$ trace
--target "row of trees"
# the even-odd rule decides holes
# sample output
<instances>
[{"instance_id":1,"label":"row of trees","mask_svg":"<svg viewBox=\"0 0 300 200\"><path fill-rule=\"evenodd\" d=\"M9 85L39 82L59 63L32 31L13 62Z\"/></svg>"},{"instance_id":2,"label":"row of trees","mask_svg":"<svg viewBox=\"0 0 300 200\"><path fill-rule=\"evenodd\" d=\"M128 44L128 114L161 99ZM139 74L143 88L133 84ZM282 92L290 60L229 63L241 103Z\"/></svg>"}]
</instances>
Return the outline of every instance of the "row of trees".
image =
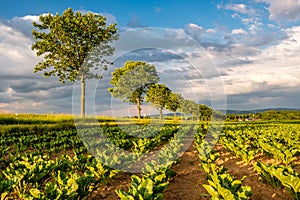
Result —
<instances>
[{"instance_id":1,"label":"row of trees","mask_svg":"<svg viewBox=\"0 0 300 200\"><path fill-rule=\"evenodd\" d=\"M132 103L137 105L138 119L140 119L141 113L141 106L143 102L149 102L153 106L157 108L160 114L160 119L164 118L163 117L163 108L174 112L174 118L175 120L177 110L183 112L186 116L190 115L196 118L208 119L212 114L212 109L207 106L203 104L197 104L193 101L184 99L179 93L175 93L164 84L159 83L159 77L155 68L155 66L148 63L137 61L127 61L122 68L117 68L112 74L111 84L113 87L108 89L112 96L119 98L123 101Z\"/></svg>"},{"instance_id":2,"label":"row of trees","mask_svg":"<svg viewBox=\"0 0 300 200\"><path fill-rule=\"evenodd\" d=\"M105 60L105 56L111 56L115 50L110 44L113 41L118 39L116 24L106 25L106 18L98 14L89 12L84 14L74 11L70 8L64 11L62 15L56 14L57 15L48 14L39 16L39 23L33 22L35 28L32 33L35 41L31 48L36 51L37 56L43 56L43 61L39 62L34 68L34 72L44 71L44 77L57 76L62 83L66 81L74 82L81 81L81 116L85 118L85 87L86 79L96 78L101 79L101 75L97 74L98 66L102 66L105 70L110 62ZM129 61L125 63L124 67L116 69L112 74L111 84L114 88L109 88L109 92L115 97L119 98L126 102L130 102L137 105L138 115L140 119L141 111L141 106L144 101L149 102L159 110L161 119L163 109L167 109L175 113L179 110L187 116L189 115L199 118L209 118L213 111L208 107L204 105L198 105L191 100L186 100L179 94L173 93L167 86L159 83L159 77L154 66L147 63L136 61Z\"/></svg>"},{"instance_id":3,"label":"row of trees","mask_svg":"<svg viewBox=\"0 0 300 200\"><path fill-rule=\"evenodd\" d=\"M236 114L227 114L226 116L226 120L229 121L239 121L239 120L243 121L251 119L252 120L300 120L300 111L298 110L266 110L268 111L254 113L248 112L250 113Z\"/></svg>"}]
</instances>

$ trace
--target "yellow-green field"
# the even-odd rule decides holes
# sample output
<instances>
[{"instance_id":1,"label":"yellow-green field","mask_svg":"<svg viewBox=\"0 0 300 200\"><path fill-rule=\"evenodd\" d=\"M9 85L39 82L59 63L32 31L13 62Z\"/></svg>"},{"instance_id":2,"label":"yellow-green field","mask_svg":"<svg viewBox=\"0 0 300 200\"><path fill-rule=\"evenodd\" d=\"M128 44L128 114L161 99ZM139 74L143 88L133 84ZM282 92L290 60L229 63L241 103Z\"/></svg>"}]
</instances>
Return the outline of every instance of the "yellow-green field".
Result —
<instances>
[{"instance_id":1,"label":"yellow-green field","mask_svg":"<svg viewBox=\"0 0 300 200\"><path fill-rule=\"evenodd\" d=\"M108 199L149 199L158 198L171 199L175 198L174 194L192 199L207 199L211 198L226 199L300 199L300 178L299 174L300 166L300 122L295 120L283 121L269 121L225 122L224 127L222 122L196 121L170 118L165 120L160 120L156 118L138 120L134 118L91 117L87 116L85 120L71 115L59 114L0 114L0 187L1 199L45 200L50 199L100 199L104 196ZM150 155L156 152L158 159L154 162L142 162L140 174L134 171L139 165L134 162L142 160L144 155ZM190 186L186 181L186 177L190 177ZM107 145L106 140L111 142L115 146ZM192 143L187 148L186 139ZM185 187L192 188L188 194ZM179 186L181 182L187 184L183 187ZM266 188L264 193L261 188ZM186 150L187 152L179 159Z\"/></svg>"}]
</instances>

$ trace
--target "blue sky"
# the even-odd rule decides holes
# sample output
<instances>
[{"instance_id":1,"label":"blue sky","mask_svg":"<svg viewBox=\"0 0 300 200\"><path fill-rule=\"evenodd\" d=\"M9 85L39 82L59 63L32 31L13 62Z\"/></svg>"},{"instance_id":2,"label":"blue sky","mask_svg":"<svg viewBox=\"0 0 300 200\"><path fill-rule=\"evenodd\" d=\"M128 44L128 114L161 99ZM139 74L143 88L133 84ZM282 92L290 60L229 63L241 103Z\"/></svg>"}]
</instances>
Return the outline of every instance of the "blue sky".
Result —
<instances>
[{"instance_id":1,"label":"blue sky","mask_svg":"<svg viewBox=\"0 0 300 200\"><path fill-rule=\"evenodd\" d=\"M191 0L187 2L183 1L173 1L171 2L166 0L144 1L133 0L129 1L116 0L112 2L107 0L101 1L88 1L83 0L65 1L50 1L52 0L39 1L34 0L24 1L14 0L3 3L0 9L2 17L11 18L16 16L33 15L38 15L41 13L45 13L49 12L54 13L61 13L69 7L75 10L86 10L103 13L109 13L116 17L120 26L126 26L129 21L134 20L139 20L141 24L148 26L163 27L181 27L192 21L204 23L208 25L213 22L206 19L212 19L211 15L215 15L217 14L214 3L210 2ZM199 15L199 11L201 11L201 15ZM183 12L184 14L179 14Z\"/></svg>"},{"instance_id":2,"label":"blue sky","mask_svg":"<svg viewBox=\"0 0 300 200\"><path fill-rule=\"evenodd\" d=\"M176 37L172 38L159 38L163 44L170 45L166 50L141 51L126 55L128 59L140 59L145 60L157 66L165 83L172 84L174 90L183 91L187 97L192 98L192 94L188 94L188 88L202 94L197 101L212 104L212 93L216 93L208 84L210 80L222 81L222 87L226 96L226 104L228 109L250 109L272 107L290 107L299 108L300 90L300 0L254 0L244 1L234 0L222 1L176 0L172 1L162 0L140 1L134 0L130 1L124 0L105 1L67 0L54 1L46 0L41 1L31 0L12 0L2 2L0 10L0 112L72 112L73 84L61 85L56 78L44 79L41 74L33 74L33 67L40 60L30 48L33 41L31 34L33 20L37 22L39 14L48 13L61 13L69 7L77 11L89 11L102 14L107 17L108 22L116 22L121 33L143 27L154 27L162 29L168 28L169 32L163 37L173 32L179 33L201 45L203 51L200 56L209 58L215 66L210 67L218 69L218 74L202 67L201 75L197 75L187 58L196 60L195 49L180 44L181 40ZM166 74L167 73L171 76L181 74L183 78L181 84L172 81ZM99 100L98 104L108 108L112 101L109 96L101 98L106 99L105 103ZM139 44L132 35L127 45L134 44L138 46L145 46L145 44ZM100 109L96 112L100 114L110 112L110 107L105 112ZM120 67L124 61L124 57L118 59ZM223 95L215 94L215 102L219 101L218 97ZM152 40L145 37L141 36L141 41ZM120 102L115 102L116 109L120 107ZM175 59L176 55L187 59ZM106 79L109 83L109 71ZM163 67L168 65L168 69Z\"/></svg>"}]
</instances>

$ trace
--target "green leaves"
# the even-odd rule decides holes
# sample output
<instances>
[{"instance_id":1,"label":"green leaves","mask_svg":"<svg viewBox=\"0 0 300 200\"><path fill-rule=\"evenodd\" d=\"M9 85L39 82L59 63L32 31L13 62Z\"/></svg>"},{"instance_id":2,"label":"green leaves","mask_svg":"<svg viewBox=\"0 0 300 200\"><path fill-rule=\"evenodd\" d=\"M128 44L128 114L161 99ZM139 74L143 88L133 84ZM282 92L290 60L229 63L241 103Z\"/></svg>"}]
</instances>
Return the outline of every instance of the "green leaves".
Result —
<instances>
[{"instance_id":1,"label":"green leaves","mask_svg":"<svg viewBox=\"0 0 300 200\"><path fill-rule=\"evenodd\" d=\"M36 28L32 32L35 41L31 48L36 51L37 56L43 56L43 60L36 65L34 69L34 73L41 71L43 71L45 77L54 76L58 76L61 83L67 81L74 82L80 80L81 82L81 116L85 118L85 80L94 78L101 79L102 77L97 71L99 66L102 66L104 70L107 69L107 65L111 63L104 58L106 56L111 56L115 49L109 45L110 41L118 39L116 24L106 25L106 20L103 16L89 12L85 14L81 14L78 10L75 14L71 8L65 10L62 15L56 14L41 15L39 19L40 23L33 22L33 26Z\"/></svg>"},{"instance_id":2,"label":"green leaves","mask_svg":"<svg viewBox=\"0 0 300 200\"><path fill-rule=\"evenodd\" d=\"M300 199L300 178L299 174L294 171L291 167L287 167L279 165L278 166L274 165L267 165L260 162L258 162L254 164L255 169L259 174L262 179L273 186L274 187L278 188L279 186L283 186L287 188L290 192L293 197L297 200Z\"/></svg>"},{"instance_id":3,"label":"green leaves","mask_svg":"<svg viewBox=\"0 0 300 200\"><path fill-rule=\"evenodd\" d=\"M133 199L144 200L162 200L163 194L162 196L162 192L168 187L168 179L171 178L167 176L168 172L166 172L170 169L171 165L168 165L162 168L157 169L157 171L152 171L155 169L149 165L148 166L148 171L150 168L150 171L145 172L141 178L135 175L131 176L132 181L127 192L121 190L117 190L116 192L121 199L122 200L129 200Z\"/></svg>"},{"instance_id":4,"label":"green leaves","mask_svg":"<svg viewBox=\"0 0 300 200\"><path fill-rule=\"evenodd\" d=\"M242 186L242 183L243 179L241 180L237 180L231 175L226 173L220 174L215 173L217 172L213 172L209 174L208 175L208 181L209 185L203 184L204 187L212 197L212 199L230 199L237 200L250 199L248 198L252 195L251 188L248 186Z\"/></svg>"},{"instance_id":5,"label":"green leaves","mask_svg":"<svg viewBox=\"0 0 300 200\"><path fill-rule=\"evenodd\" d=\"M3 200L6 198L11 191L12 189L13 181L9 180L7 180L3 178L0 175L0 195L1 193L0 199Z\"/></svg>"},{"instance_id":6,"label":"green leaves","mask_svg":"<svg viewBox=\"0 0 300 200\"><path fill-rule=\"evenodd\" d=\"M120 98L122 101L137 104L138 114L138 118L140 118L141 104L143 101L145 93L147 92L150 86L158 82L159 78L156 70L154 66L144 62L136 61L127 61L122 68L116 68L112 74L112 78L110 82L113 87L108 89L112 96L115 97Z\"/></svg>"},{"instance_id":7,"label":"green leaves","mask_svg":"<svg viewBox=\"0 0 300 200\"><path fill-rule=\"evenodd\" d=\"M153 84L149 89L147 92L146 99L147 102L149 102L159 110L160 114L160 119L162 119L162 111L166 106L170 100L171 90L163 84Z\"/></svg>"},{"instance_id":8,"label":"green leaves","mask_svg":"<svg viewBox=\"0 0 300 200\"><path fill-rule=\"evenodd\" d=\"M149 163L145 163L145 167L143 169L143 173L141 178L135 175L132 175L132 181L127 192L120 190L116 191L118 195L121 199L148 200L163 200L163 191L167 188L169 183L169 179L175 176L176 174L171 168L176 161L175 157L177 157L182 145L183 139L189 132L193 127L189 126L185 126L187 127L183 127L184 131L176 134L170 141L168 146L164 146L160 152L158 156L158 162L153 161Z\"/></svg>"},{"instance_id":9,"label":"green leaves","mask_svg":"<svg viewBox=\"0 0 300 200\"><path fill-rule=\"evenodd\" d=\"M109 41L117 39L116 31L117 33L116 24L106 25L106 18L98 14L90 13L82 14L79 12L74 13L70 7L69 9L65 10L62 15L57 14L55 15L50 14L40 16L39 23L34 22L33 25L35 28L32 33L36 42L32 46L32 50L37 50L36 54L39 56L44 56L44 60L36 65L34 72L43 71L45 76L58 76L61 82L65 82L67 80L74 82L80 74L85 74L85 77L89 78L98 77L98 75L91 72L89 68L98 67L93 64L100 63L108 64L108 62L101 57L105 56L112 55L114 49L108 45ZM95 54L90 54L93 50Z\"/></svg>"},{"instance_id":10,"label":"green leaves","mask_svg":"<svg viewBox=\"0 0 300 200\"><path fill-rule=\"evenodd\" d=\"M246 177L239 180L234 178L231 174L227 173L227 169L223 166L219 166L215 164L216 160L220 157L219 153L212 150L210 152L206 152L205 148L202 148L201 143L203 144L206 142L203 142L204 135L201 131L197 134L199 139L195 140L197 149L199 153L200 165L204 170L207 176L207 180L208 184L203 184L203 186L211 196L211 198L217 200L222 199L227 200L245 200L249 199L252 194L251 187L247 186L242 186L242 183Z\"/></svg>"}]
</instances>

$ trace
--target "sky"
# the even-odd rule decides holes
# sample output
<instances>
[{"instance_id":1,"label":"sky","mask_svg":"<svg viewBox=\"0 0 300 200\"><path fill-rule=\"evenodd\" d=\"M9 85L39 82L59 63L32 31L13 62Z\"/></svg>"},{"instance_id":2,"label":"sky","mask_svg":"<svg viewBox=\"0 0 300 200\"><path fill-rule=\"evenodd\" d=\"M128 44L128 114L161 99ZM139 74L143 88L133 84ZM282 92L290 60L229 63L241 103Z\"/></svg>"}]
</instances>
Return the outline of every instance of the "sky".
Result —
<instances>
[{"instance_id":1,"label":"sky","mask_svg":"<svg viewBox=\"0 0 300 200\"><path fill-rule=\"evenodd\" d=\"M31 47L34 41L31 32L33 28L32 21L38 22L38 16L45 13L60 14L69 7L76 11L97 13L106 17L108 24L116 22L121 38L113 44L118 48L116 54L113 58L115 64L107 71L103 72L103 79L99 81L92 81L87 92L87 113L95 112L99 115L110 115L118 112L122 115L136 115L133 107L110 96L107 91L111 72L118 67L122 67L126 60L139 60L146 61L156 66L161 81L174 91L182 94L185 98L192 99L199 103L204 103L217 109L231 109L248 110L252 109L284 107L289 108L300 108L300 0L253 0L243 1L233 0L223 1L175 0L171 1L163 0L150 0L146 1L128 0L100 1L72 0L45 0L41 1L31 0L11 0L2 2L0 10L0 112L21 113L71 113L77 112L79 102L78 85L69 83L61 84L56 76L45 79L41 73L33 74L33 67L43 59L37 56ZM144 115L155 112L153 108L146 104L142 111Z\"/></svg>"}]
</instances>

